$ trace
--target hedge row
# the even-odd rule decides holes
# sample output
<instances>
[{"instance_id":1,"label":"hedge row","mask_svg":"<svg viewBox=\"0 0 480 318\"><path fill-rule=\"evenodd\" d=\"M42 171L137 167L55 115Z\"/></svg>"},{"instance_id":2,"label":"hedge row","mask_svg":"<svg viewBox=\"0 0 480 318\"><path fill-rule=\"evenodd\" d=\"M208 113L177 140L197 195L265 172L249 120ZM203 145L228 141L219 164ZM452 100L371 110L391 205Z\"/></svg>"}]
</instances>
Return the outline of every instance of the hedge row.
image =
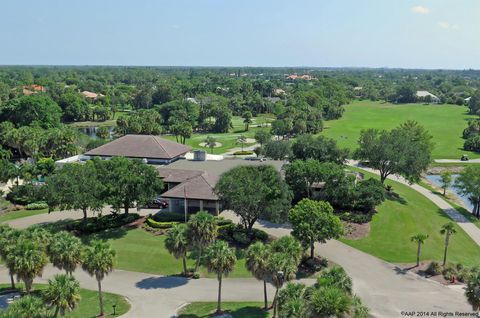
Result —
<instances>
[{"instance_id":1,"label":"hedge row","mask_svg":"<svg viewBox=\"0 0 480 318\"><path fill-rule=\"evenodd\" d=\"M181 222L158 222L156 221L152 218L147 218L146 222L150 227L158 229L167 229L172 227L175 225L179 224Z\"/></svg>"}]
</instances>

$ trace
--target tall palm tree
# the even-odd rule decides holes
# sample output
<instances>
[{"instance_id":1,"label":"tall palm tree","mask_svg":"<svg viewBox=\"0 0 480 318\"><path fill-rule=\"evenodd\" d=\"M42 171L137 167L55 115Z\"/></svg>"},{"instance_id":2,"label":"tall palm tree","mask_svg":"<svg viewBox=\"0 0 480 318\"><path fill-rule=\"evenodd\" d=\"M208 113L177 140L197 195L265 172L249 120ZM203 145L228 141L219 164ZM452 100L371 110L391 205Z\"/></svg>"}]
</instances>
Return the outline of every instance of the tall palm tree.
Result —
<instances>
[{"instance_id":1,"label":"tall palm tree","mask_svg":"<svg viewBox=\"0 0 480 318\"><path fill-rule=\"evenodd\" d=\"M165 240L165 246L168 251L177 259L182 258L183 266L183 275L187 277L187 268L186 259L189 243L187 232L188 229L186 224L179 224L172 227L167 234Z\"/></svg>"},{"instance_id":2,"label":"tall palm tree","mask_svg":"<svg viewBox=\"0 0 480 318\"><path fill-rule=\"evenodd\" d=\"M196 249L197 254L197 258L195 268L195 272L197 271L200 264L201 256L204 249L214 241L217 236L217 224L215 218L209 213L204 211L200 211L191 217L187 224L188 228L188 237L190 238L192 246Z\"/></svg>"},{"instance_id":3,"label":"tall palm tree","mask_svg":"<svg viewBox=\"0 0 480 318\"><path fill-rule=\"evenodd\" d=\"M72 275L78 265L82 263L83 256L84 252L83 245L80 239L65 231L62 231L55 234L52 240L52 242L48 247L47 251L51 261L53 265L57 267L61 270L65 270L67 274Z\"/></svg>"},{"instance_id":4,"label":"tall palm tree","mask_svg":"<svg viewBox=\"0 0 480 318\"><path fill-rule=\"evenodd\" d=\"M267 285L268 274L267 263L268 258L271 252L269 246L264 244L261 242L256 242L249 247L246 252L245 263L247 270L251 272L255 278L263 281L264 289L264 309L268 311Z\"/></svg>"},{"instance_id":5,"label":"tall palm tree","mask_svg":"<svg viewBox=\"0 0 480 318\"><path fill-rule=\"evenodd\" d=\"M15 282L14 278L15 272L15 266L14 259L7 258L8 256L14 248L21 231L15 230L4 224L0 224L0 257L4 262L9 271L11 286L12 289L15 289Z\"/></svg>"},{"instance_id":6,"label":"tall palm tree","mask_svg":"<svg viewBox=\"0 0 480 318\"><path fill-rule=\"evenodd\" d=\"M214 149L217 143L216 142L216 138L212 137L213 136L209 136L204 140L206 148L207 147L210 148L211 153L213 153L213 149Z\"/></svg>"},{"instance_id":7,"label":"tall palm tree","mask_svg":"<svg viewBox=\"0 0 480 318\"><path fill-rule=\"evenodd\" d=\"M48 283L48 287L43 291L43 297L46 303L51 307L55 307L54 318L58 317L59 312L62 318L67 310L73 310L81 299L79 292L80 292L80 284L73 276L64 274L55 275L53 279L49 279Z\"/></svg>"},{"instance_id":8,"label":"tall palm tree","mask_svg":"<svg viewBox=\"0 0 480 318\"><path fill-rule=\"evenodd\" d=\"M7 256L7 263L13 265L14 273L17 275L18 279L24 282L27 294L29 294L31 290L34 278L42 275L44 268L48 262L48 259L44 251L39 244L24 237L20 237L15 247L10 250Z\"/></svg>"},{"instance_id":9,"label":"tall palm tree","mask_svg":"<svg viewBox=\"0 0 480 318\"><path fill-rule=\"evenodd\" d=\"M277 318L278 300L278 294L279 290L283 287L284 283L289 281L295 278L299 263L296 260L291 254L280 252L276 252L271 255L268 260L267 264L268 274L269 280L276 290L273 302L274 313L273 314L273 318Z\"/></svg>"},{"instance_id":10,"label":"tall palm tree","mask_svg":"<svg viewBox=\"0 0 480 318\"><path fill-rule=\"evenodd\" d=\"M443 266L445 266L447 257L447 253L450 237L450 236L455 234L456 232L455 226L453 222L448 222L442 226L440 233L445 235L445 245L443 262Z\"/></svg>"},{"instance_id":11,"label":"tall palm tree","mask_svg":"<svg viewBox=\"0 0 480 318\"><path fill-rule=\"evenodd\" d=\"M209 272L213 272L217 274L217 279L219 284L218 291L218 298L216 314L221 314L221 294L222 280L223 276L227 276L233 269L237 260L234 249L229 247L225 241L218 241L213 244L207 248L205 257L205 261L207 268Z\"/></svg>"},{"instance_id":12,"label":"tall palm tree","mask_svg":"<svg viewBox=\"0 0 480 318\"><path fill-rule=\"evenodd\" d=\"M418 267L419 265L421 250L422 243L423 245L425 241L429 236L426 234L417 234L411 237L411 241L417 243L417 257L416 266Z\"/></svg>"},{"instance_id":13,"label":"tall palm tree","mask_svg":"<svg viewBox=\"0 0 480 318\"><path fill-rule=\"evenodd\" d=\"M243 135L242 135L238 137L237 140L237 144L240 144L241 146L241 151L245 150L244 149L244 145L247 141L247 138Z\"/></svg>"},{"instance_id":14,"label":"tall palm tree","mask_svg":"<svg viewBox=\"0 0 480 318\"><path fill-rule=\"evenodd\" d=\"M109 273L113 271L116 253L109 244L99 241L94 241L91 246L86 251L83 264L82 265L83 269L96 278L98 285L99 298L100 316L104 316L104 310L102 292L101 282Z\"/></svg>"},{"instance_id":15,"label":"tall palm tree","mask_svg":"<svg viewBox=\"0 0 480 318\"><path fill-rule=\"evenodd\" d=\"M479 311L480 309L480 273L477 273L474 275L468 280L466 289L465 294L469 303L471 304L473 310L475 311Z\"/></svg>"}]
</instances>

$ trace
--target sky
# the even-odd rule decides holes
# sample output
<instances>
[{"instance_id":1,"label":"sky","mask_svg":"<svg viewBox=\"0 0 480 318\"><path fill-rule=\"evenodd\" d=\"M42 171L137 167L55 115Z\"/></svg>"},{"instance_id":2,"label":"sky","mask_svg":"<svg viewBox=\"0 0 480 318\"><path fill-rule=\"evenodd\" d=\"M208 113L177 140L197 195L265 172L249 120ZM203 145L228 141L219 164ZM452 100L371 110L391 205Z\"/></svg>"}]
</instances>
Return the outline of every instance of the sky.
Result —
<instances>
[{"instance_id":1,"label":"sky","mask_svg":"<svg viewBox=\"0 0 480 318\"><path fill-rule=\"evenodd\" d=\"M59 65L140 65L163 66L300 66L323 67L375 67L441 69L480 69L480 0L169 0L79 0L75 1L57 0L1 0L0 5L0 64Z\"/></svg>"}]
</instances>

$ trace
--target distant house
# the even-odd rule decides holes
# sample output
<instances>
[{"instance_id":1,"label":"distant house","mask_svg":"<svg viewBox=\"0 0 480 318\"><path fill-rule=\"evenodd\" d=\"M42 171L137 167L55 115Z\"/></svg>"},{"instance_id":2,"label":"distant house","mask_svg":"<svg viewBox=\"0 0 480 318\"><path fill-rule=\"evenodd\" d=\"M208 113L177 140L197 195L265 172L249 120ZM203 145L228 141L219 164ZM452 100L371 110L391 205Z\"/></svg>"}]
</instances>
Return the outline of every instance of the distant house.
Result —
<instances>
[{"instance_id":1,"label":"distant house","mask_svg":"<svg viewBox=\"0 0 480 318\"><path fill-rule=\"evenodd\" d=\"M187 101L191 103L198 104L199 104L197 100L195 98L189 97L185 99Z\"/></svg>"},{"instance_id":2,"label":"distant house","mask_svg":"<svg viewBox=\"0 0 480 318\"><path fill-rule=\"evenodd\" d=\"M273 90L273 95L279 97L281 97L285 95L286 93L283 89L277 88Z\"/></svg>"},{"instance_id":3,"label":"distant house","mask_svg":"<svg viewBox=\"0 0 480 318\"><path fill-rule=\"evenodd\" d=\"M425 91L421 90L423 91L418 91L416 92L416 96L420 101L429 102L436 104L440 103L440 98L433 94L427 91Z\"/></svg>"},{"instance_id":4,"label":"distant house","mask_svg":"<svg viewBox=\"0 0 480 318\"><path fill-rule=\"evenodd\" d=\"M465 98L464 101L465 103L469 103L471 99L471 97L467 97L469 98Z\"/></svg>"},{"instance_id":5,"label":"distant house","mask_svg":"<svg viewBox=\"0 0 480 318\"><path fill-rule=\"evenodd\" d=\"M292 80L293 81L299 79L309 81L316 79L310 75L304 74L306 75L300 75L300 76L296 74L291 74L293 75L289 75L285 78L288 80Z\"/></svg>"},{"instance_id":6,"label":"distant house","mask_svg":"<svg viewBox=\"0 0 480 318\"><path fill-rule=\"evenodd\" d=\"M26 85L22 86L22 91L23 95L27 95L27 96L41 92L45 92L48 90L43 86L35 84L31 84L33 85Z\"/></svg>"},{"instance_id":7,"label":"distant house","mask_svg":"<svg viewBox=\"0 0 480 318\"><path fill-rule=\"evenodd\" d=\"M102 94L98 94L93 92L88 91L84 91L80 93L85 97L89 99L95 100L99 98L99 97L103 97L106 96Z\"/></svg>"},{"instance_id":8,"label":"distant house","mask_svg":"<svg viewBox=\"0 0 480 318\"><path fill-rule=\"evenodd\" d=\"M182 213L186 210L190 213L202 210L208 211L217 215L220 211L220 201L214 190L215 185L218 181L218 177L211 175L204 171L198 170L192 170L174 169L162 167L158 167L157 170L160 177L164 182L164 191L160 197L169 201L168 207L169 211Z\"/></svg>"},{"instance_id":9,"label":"distant house","mask_svg":"<svg viewBox=\"0 0 480 318\"><path fill-rule=\"evenodd\" d=\"M190 147L153 135L132 135L123 136L97 148L91 150L84 154L86 158L99 157L103 159L108 159L114 157L123 157L140 159L147 163L154 164L167 164L184 157L191 149Z\"/></svg>"}]
</instances>

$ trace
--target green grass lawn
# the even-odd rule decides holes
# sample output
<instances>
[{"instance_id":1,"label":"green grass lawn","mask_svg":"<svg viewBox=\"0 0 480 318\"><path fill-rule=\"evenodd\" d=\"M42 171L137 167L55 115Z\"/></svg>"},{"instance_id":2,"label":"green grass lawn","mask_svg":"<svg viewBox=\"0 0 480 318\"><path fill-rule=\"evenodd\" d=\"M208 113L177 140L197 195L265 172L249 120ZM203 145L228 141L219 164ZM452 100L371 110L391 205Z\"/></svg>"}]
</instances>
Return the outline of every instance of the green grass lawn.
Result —
<instances>
[{"instance_id":1,"label":"green grass lawn","mask_svg":"<svg viewBox=\"0 0 480 318\"><path fill-rule=\"evenodd\" d=\"M177 260L167 252L164 246L165 235L157 236L140 229L126 231L120 230L104 233L96 236L109 241L117 252L117 263L116 268L125 270L163 275L175 275L181 273L182 269L182 260ZM252 277L245 267L245 261L241 252L242 251L238 251L237 256L238 259L234 271L228 276L235 278ZM209 274L205 267L200 267L200 274L205 277L217 277L213 274ZM193 268L195 264L193 257L188 259L188 266Z\"/></svg>"},{"instance_id":2,"label":"green grass lawn","mask_svg":"<svg viewBox=\"0 0 480 318\"><path fill-rule=\"evenodd\" d=\"M100 127L104 126L108 127L117 125L116 122L117 119L123 116L129 116L129 112L122 111L118 111L117 113L116 111L114 118L104 121L91 121L75 122L68 124L72 127L78 128L93 127L97 126Z\"/></svg>"},{"instance_id":3,"label":"green grass lawn","mask_svg":"<svg viewBox=\"0 0 480 318\"><path fill-rule=\"evenodd\" d=\"M222 310L226 313L230 314L235 318L264 318L271 317L271 311L265 312L262 308L264 303L256 302L222 302ZM181 311L178 317L181 318L203 318L210 317L215 312L217 304L214 302L194 302L184 307Z\"/></svg>"},{"instance_id":4,"label":"green grass lawn","mask_svg":"<svg viewBox=\"0 0 480 318\"><path fill-rule=\"evenodd\" d=\"M253 118L248 131L245 131L245 127L243 120L240 116L234 116L232 119L232 123L233 129L227 133L194 133L191 138L186 139L186 144L194 149L203 150L213 154L223 154L233 148L239 148L242 146L236 142L241 135L253 139L256 131L261 130L269 130L270 128L266 124L270 123L273 119L272 115L263 114ZM200 146L200 143L203 143L208 136L214 137L216 141L222 144L220 147L217 147L212 150L207 147ZM171 140L176 141L175 136L161 136ZM254 144L255 142L244 144L245 148Z\"/></svg>"},{"instance_id":5,"label":"green grass lawn","mask_svg":"<svg viewBox=\"0 0 480 318\"><path fill-rule=\"evenodd\" d=\"M13 211L0 214L0 223L12 220L30 216L46 213L48 212L48 209L44 209L40 210L25 210Z\"/></svg>"},{"instance_id":6,"label":"green grass lawn","mask_svg":"<svg viewBox=\"0 0 480 318\"><path fill-rule=\"evenodd\" d=\"M442 225L452 220L443 213L436 205L419 193L403 184L388 180L387 183L392 185L394 192L400 196L398 200L389 199L379 206L372 220L370 233L364 238L357 240L341 239L346 244L390 262L397 263L414 263L416 259L416 245L410 241L410 237L418 233L428 234L429 237L422 248L421 258L425 260L443 260L444 238L439 232ZM456 225L457 233L451 238L448 255L448 260L452 262L459 262L465 265L477 265L480 258L480 248L461 228ZM373 176L372 174L362 171L368 176Z\"/></svg>"},{"instance_id":7,"label":"green grass lawn","mask_svg":"<svg viewBox=\"0 0 480 318\"><path fill-rule=\"evenodd\" d=\"M70 318L90 318L97 317L99 312L98 299L98 295L97 291L82 289L80 291L81 299L75 310L66 314L65 317ZM123 296L105 292L103 293L104 301L104 307L106 315L105 317L113 317L113 312L112 305L116 305L116 317L124 314L130 310L130 305ZM38 295L40 291L48 286L46 285L35 284L34 287L35 292L33 293ZM9 289L10 285L0 284L0 293ZM17 287L22 287L22 284L17 284Z\"/></svg>"},{"instance_id":8,"label":"green grass lawn","mask_svg":"<svg viewBox=\"0 0 480 318\"><path fill-rule=\"evenodd\" d=\"M357 148L357 143L361 130L370 128L383 129L391 129L408 120L415 120L425 127L432 135L435 146L433 153L433 158L440 159L459 159L463 153L468 154L470 158L479 158L480 154L466 151L462 149L464 141L462 138L462 132L467 126L467 119L475 117L467 114L467 107L454 105L428 105L418 104L396 105L381 102L363 101L357 101L345 106L345 111L341 119L335 120L325 122L325 128L324 135L336 139L339 145L353 150Z\"/></svg>"}]
</instances>

